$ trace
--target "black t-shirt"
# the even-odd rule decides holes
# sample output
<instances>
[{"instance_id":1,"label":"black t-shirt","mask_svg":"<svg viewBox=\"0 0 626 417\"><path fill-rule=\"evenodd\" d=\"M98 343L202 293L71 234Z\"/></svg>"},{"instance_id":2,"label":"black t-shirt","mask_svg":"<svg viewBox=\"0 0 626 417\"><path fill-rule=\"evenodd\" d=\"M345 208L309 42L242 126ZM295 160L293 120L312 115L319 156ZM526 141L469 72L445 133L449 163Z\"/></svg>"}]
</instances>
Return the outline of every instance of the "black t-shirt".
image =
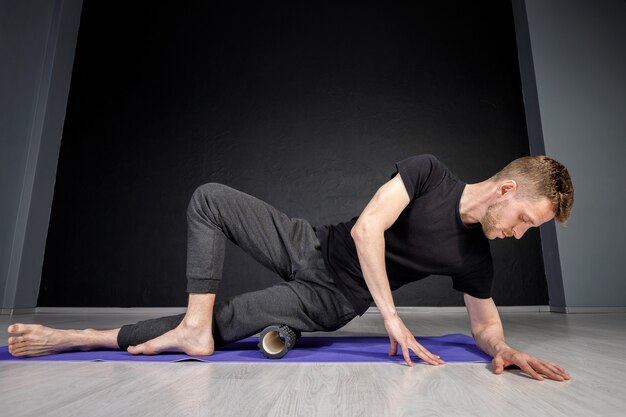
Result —
<instances>
[{"instance_id":1,"label":"black t-shirt","mask_svg":"<svg viewBox=\"0 0 626 417\"><path fill-rule=\"evenodd\" d=\"M439 161L432 155L416 155L398 162L391 179L399 172L411 200L391 227L384 232L386 270L391 289L394 290L408 283L422 279L432 274L452 276L453 288L479 298L490 298L493 279L493 267L489 244L479 224L467 226L462 223L459 211L460 200L465 184L457 178ZM362 274L355 245L350 233L352 227L357 220L358 216L348 221L333 225L316 226L315 230L321 245L324 261L339 288L351 302L360 316L366 311L372 299Z\"/></svg>"}]
</instances>

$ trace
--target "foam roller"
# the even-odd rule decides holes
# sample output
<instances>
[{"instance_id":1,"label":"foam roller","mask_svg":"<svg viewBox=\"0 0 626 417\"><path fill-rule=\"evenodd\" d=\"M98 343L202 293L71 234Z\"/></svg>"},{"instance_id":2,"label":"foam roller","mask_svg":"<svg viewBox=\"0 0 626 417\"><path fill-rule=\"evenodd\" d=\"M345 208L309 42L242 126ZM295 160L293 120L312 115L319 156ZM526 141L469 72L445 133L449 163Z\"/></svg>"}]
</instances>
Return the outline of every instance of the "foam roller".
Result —
<instances>
[{"instance_id":1,"label":"foam roller","mask_svg":"<svg viewBox=\"0 0 626 417\"><path fill-rule=\"evenodd\" d=\"M267 327L260 333L258 347L264 356L270 359L280 359L291 349L295 346L301 335L299 331L293 329L285 325L272 325Z\"/></svg>"}]
</instances>

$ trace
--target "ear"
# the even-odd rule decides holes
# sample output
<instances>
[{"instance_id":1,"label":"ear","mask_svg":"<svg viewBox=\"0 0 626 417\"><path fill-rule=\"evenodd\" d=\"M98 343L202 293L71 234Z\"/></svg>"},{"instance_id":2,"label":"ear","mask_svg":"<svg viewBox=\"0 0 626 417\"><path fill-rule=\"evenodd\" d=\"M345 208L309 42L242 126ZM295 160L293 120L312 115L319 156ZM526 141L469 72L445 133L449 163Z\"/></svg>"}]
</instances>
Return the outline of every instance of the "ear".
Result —
<instances>
[{"instance_id":1,"label":"ear","mask_svg":"<svg viewBox=\"0 0 626 417\"><path fill-rule=\"evenodd\" d=\"M516 181L512 180L506 180L499 184L497 192L499 199L505 200L513 197L517 189L517 185Z\"/></svg>"}]
</instances>

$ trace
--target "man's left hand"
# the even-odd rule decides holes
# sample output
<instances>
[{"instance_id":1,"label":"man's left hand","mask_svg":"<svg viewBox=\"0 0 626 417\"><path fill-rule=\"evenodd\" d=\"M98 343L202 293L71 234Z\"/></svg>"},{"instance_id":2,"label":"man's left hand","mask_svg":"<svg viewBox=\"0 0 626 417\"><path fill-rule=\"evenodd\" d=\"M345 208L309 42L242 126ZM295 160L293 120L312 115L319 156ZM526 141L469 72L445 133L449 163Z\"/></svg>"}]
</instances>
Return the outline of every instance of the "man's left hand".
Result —
<instances>
[{"instance_id":1,"label":"man's left hand","mask_svg":"<svg viewBox=\"0 0 626 417\"><path fill-rule=\"evenodd\" d=\"M526 353L510 348L506 348L496 353L492 361L495 374L500 375L506 367L513 365L517 366L523 371L535 379L542 381L543 379L542 374L552 380L561 381L569 380L570 376L565 370L555 363L543 360Z\"/></svg>"}]
</instances>

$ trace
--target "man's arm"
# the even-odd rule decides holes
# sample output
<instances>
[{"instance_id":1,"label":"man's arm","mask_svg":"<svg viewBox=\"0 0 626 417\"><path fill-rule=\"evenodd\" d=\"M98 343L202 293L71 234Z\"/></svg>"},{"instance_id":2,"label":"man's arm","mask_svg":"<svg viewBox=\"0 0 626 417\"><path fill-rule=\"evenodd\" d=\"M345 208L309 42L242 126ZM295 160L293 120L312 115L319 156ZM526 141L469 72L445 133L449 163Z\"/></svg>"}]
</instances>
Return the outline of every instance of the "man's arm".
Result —
<instances>
[{"instance_id":1,"label":"man's arm","mask_svg":"<svg viewBox=\"0 0 626 417\"><path fill-rule=\"evenodd\" d=\"M570 379L566 371L557 364L540 359L526 353L520 352L507 345L505 341L503 329L498 311L492 298L486 299L481 299L465 294L464 299L470 319L471 333L480 349L493 357L492 363L496 374L501 374L505 367L515 365L534 378L539 380L543 380L542 374L553 380L562 381Z\"/></svg>"},{"instance_id":2,"label":"man's arm","mask_svg":"<svg viewBox=\"0 0 626 417\"><path fill-rule=\"evenodd\" d=\"M397 314L393 300L385 267L385 251L384 232L396 221L400 214L409 203L410 198L399 174L378 189L374 196L368 204L351 230L351 235L355 243L360 264L366 284L373 298L383 317L385 327L389 335L391 346L389 354L394 356L397 351L397 345L400 344L405 360L409 366L413 366L409 354L409 349L426 362L435 365L444 363L439 357L431 353L418 343L413 335L406 327Z\"/></svg>"}]
</instances>

